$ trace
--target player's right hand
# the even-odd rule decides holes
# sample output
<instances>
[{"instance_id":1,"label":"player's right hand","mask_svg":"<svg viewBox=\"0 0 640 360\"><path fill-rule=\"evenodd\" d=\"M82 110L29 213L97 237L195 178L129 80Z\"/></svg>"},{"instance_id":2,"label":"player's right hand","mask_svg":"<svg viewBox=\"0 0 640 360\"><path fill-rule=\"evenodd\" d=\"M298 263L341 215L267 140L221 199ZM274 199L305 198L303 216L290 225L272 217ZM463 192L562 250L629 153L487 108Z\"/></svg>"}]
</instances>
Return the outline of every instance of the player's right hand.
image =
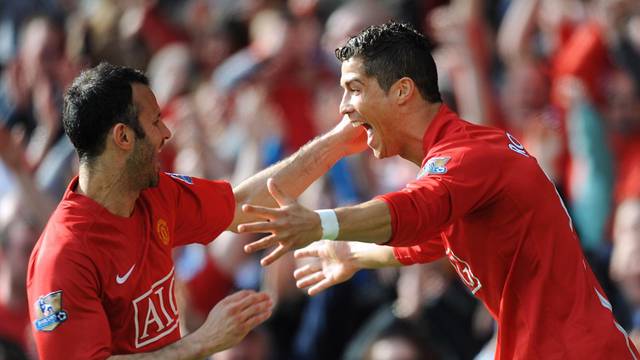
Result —
<instances>
[{"instance_id":1,"label":"player's right hand","mask_svg":"<svg viewBox=\"0 0 640 360\"><path fill-rule=\"evenodd\" d=\"M269 296L265 293L259 293L249 290L242 290L226 297L217 304L210 312L204 324L192 334L195 338L197 342L203 346L208 354L221 351L232 347L237 344L253 329L265 321L271 316L273 303Z\"/></svg>"},{"instance_id":2,"label":"player's right hand","mask_svg":"<svg viewBox=\"0 0 640 360\"><path fill-rule=\"evenodd\" d=\"M359 269L355 262L350 242L325 240L315 242L304 248L295 251L294 255L296 259L312 259L309 263L300 267L294 271L294 276L297 281L296 286L301 289L307 289L307 293L312 296L332 286L349 280Z\"/></svg>"}]
</instances>

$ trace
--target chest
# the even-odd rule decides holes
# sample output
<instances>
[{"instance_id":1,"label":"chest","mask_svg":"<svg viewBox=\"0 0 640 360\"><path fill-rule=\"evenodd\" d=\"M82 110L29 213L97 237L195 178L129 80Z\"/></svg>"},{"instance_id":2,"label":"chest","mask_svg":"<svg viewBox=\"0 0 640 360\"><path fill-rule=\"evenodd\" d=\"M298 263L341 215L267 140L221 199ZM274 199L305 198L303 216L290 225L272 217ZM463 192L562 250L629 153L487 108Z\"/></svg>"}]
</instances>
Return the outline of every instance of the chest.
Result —
<instances>
[{"instance_id":1,"label":"chest","mask_svg":"<svg viewBox=\"0 0 640 360\"><path fill-rule=\"evenodd\" d=\"M147 214L139 216L134 224L120 230L110 247L101 254L104 266L101 273L102 292L101 299L110 324L115 347L125 348L129 351L133 351L157 344L178 333L178 309L174 293L175 281L171 241L174 234L170 218L161 214Z\"/></svg>"}]
</instances>

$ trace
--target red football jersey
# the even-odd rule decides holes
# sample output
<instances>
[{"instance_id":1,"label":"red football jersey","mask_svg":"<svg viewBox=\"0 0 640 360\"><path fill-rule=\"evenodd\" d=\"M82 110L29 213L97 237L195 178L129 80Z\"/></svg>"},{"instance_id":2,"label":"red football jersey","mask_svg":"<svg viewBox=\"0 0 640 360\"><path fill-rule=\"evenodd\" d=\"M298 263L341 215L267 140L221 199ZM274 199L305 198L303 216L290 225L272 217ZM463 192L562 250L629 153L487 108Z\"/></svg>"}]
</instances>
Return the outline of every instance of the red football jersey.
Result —
<instances>
[{"instance_id":1,"label":"red football jersey","mask_svg":"<svg viewBox=\"0 0 640 360\"><path fill-rule=\"evenodd\" d=\"M418 178L400 191L380 196L388 204L392 215L392 238L388 245L394 246L395 257L403 264L426 262L447 256L464 283L487 307L498 323L498 344L496 359L637 359L638 355L624 330L615 321L608 301L586 262L567 212L555 189L535 160L513 136L501 130L471 124L463 120L443 105L424 135L423 142L425 157Z\"/></svg>"},{"instance_id":2,"label":"red football jersey","mask_svg":"<svg viewBox=\"0 0 640 360\"><path fill-rule=\"evenodd\" d=\"M158 186L142 191L129 218L112 214L92 199L73 192L77 185L77 177L71 182L61 202L51 217L30 258L27 281L30 317L37 346L41 359L103 359L112 354L124 354L152 351L180 339L179 318L174 292L174 264L172 258L172 248L179 245L210 242L230 224L234 216L235 202L230 184L223 182L210 181L172 174L161 174Z\"/></svg>"}]
</instances>

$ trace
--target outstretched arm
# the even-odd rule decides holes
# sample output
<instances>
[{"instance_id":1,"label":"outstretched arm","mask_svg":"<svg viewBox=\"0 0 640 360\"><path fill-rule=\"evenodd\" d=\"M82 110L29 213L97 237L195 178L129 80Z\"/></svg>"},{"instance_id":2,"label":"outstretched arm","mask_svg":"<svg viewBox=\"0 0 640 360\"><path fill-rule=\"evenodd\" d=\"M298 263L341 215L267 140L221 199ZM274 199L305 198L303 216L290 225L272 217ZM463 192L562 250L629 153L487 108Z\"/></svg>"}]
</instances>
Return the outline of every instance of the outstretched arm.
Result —
<instances>
[{"instance_id":1,"label":"outstretched arm","mask_svg":"<svg viewBox=\"0 0 640 360\"><path fill-rule=\"evenodd\" d=\"M270 233L268 236L245 246L245 251L252 252L275 246L274 250L260 261L263 266L271 264L281 256L291 250L306 246L312 242L322 239L323 231L320 217L317 212L308 209L297 203L295 199L282 192L274 179L270 179L267 183L269 191L278 204L279 208L272 208L250 205L243 205L244 212L262 220L247 224L240 225L237 229L241 232ZM387 204L381 200L374 199L354 206L339 208L335 210L339 228L336 239L379 244L384 244L390 240L392 231L391 226L391 216Z\"/></svg>"},{"instance_id":2,"label":"outstretched arm","mask_svg":"<svg viewBox=\"0 0 640 360\"><path fill-rule=\"evenodd\" d=\"M294 197L298 196L317 179L326 172L341 158L364 150L367 146L364 131L361 127L353 128L346 115L334 129L310 142L288 158L260 172L244 181L233 190L237 206L233 221L228 230L237 231L237 225L257 219L253 214L241 210L242 204L250 204L264 206L276 206L276 203L267 190L267 179L272 178L276 181L286 194Z\"/></svg>"}]
</instances>

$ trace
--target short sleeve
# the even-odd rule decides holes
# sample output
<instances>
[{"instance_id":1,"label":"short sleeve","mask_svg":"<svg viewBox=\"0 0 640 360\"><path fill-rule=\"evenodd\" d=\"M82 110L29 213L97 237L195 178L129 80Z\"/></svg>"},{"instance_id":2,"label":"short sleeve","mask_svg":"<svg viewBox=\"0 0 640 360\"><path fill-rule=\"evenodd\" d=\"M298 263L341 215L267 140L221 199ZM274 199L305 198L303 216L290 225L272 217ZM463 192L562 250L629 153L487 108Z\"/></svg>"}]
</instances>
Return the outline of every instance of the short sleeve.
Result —
<instances>
[{"instance_id":1,"label":"short sleeve","mask_svg":"<svg viewBox=\"0 0 640 360\"><path fill-rule=\"evenodd\" d=\"M161 181L166 181L175 197L175 237L174 246L196 243L206 244L212 241L230 225L233 219L235 210L235 200L231 185L225 181L213 181L174 174L163 175Z\"/></svg>"},{"instance_id":2,"label":"short sleeve","mask_svg":"<svg viewBox=\"0 0 640 360\"><path fill-rule=\"evenodd\" d=\"M38 258L40 249L31 256L28 285L29 311L32 330L40 359L44 360L83 359L107 359L111 353L111 334L109 324L100 299L98 282L93 264L87 257L72 249L62 249L54 259L48 259L35 263L34 259Z\"/></svg>"},{"instance_id":3,"label":"short sleeve","mask_svg":"<svg viewBox=\"0 0 640 360\"><path fill-rule=\"evenodd\" d=\"M427 160L419 178L409 184L402 190L378 197L388 204L392 219L392 236L387 245L398 247L404 247L418 245L429 239L436 238L446 227L489 202L497 192L499 187L499 169L490 165L490 156L478 149L471 149L463 152L457 151L445 152L430 156Z\"/></svg>"}]
</instances>

